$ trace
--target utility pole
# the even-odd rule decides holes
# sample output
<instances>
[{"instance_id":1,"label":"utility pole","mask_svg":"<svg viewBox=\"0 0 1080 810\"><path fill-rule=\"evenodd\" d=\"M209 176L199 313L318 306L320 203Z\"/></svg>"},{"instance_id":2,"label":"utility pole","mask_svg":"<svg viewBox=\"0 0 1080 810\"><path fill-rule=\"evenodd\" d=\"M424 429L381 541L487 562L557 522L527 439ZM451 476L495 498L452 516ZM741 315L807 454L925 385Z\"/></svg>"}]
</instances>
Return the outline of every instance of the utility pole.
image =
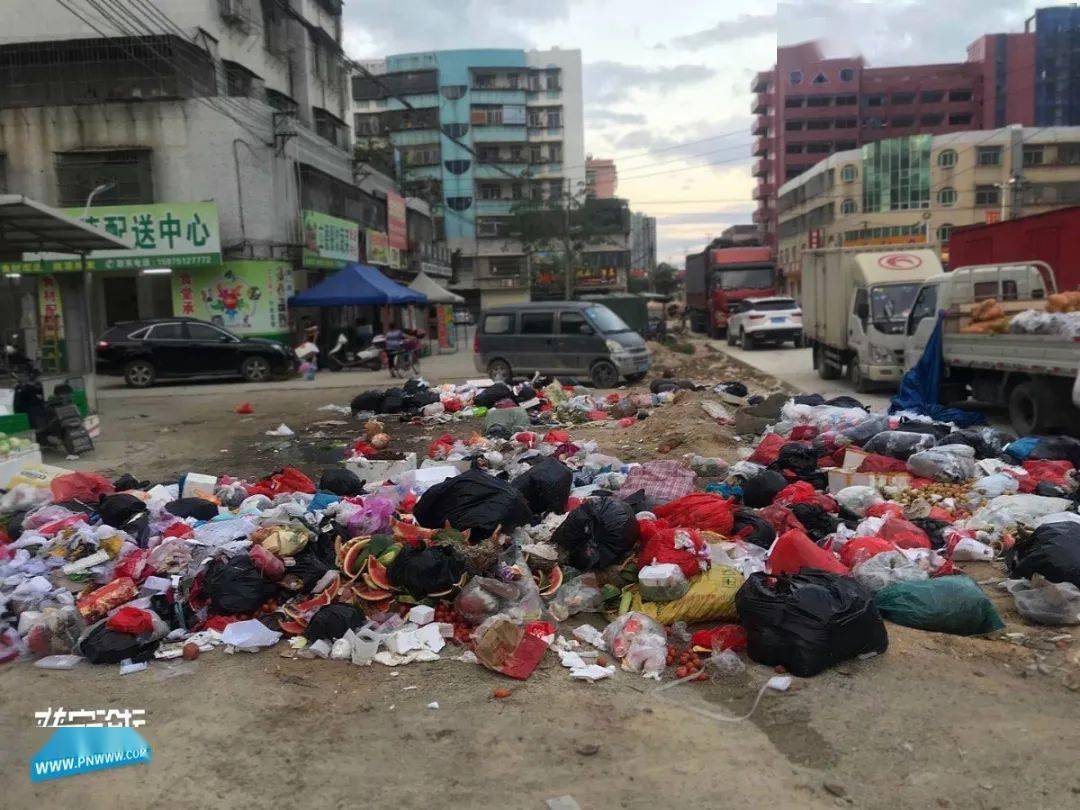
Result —
<instances>
[{"instance_id":1,"label":"utility pole","mask_svg":"<svg viewBox=\"0 0 1080 810\"><path fill-rule=\"evenodd\" d=\"M570 225L569 199L571 191L571 178L565 178L565 191L562 202L563 213L564 243L565 287L565 300L570 301L574 299L574 271L572 253L572 244L573 240Z\"/></svg>"}]
</instances>

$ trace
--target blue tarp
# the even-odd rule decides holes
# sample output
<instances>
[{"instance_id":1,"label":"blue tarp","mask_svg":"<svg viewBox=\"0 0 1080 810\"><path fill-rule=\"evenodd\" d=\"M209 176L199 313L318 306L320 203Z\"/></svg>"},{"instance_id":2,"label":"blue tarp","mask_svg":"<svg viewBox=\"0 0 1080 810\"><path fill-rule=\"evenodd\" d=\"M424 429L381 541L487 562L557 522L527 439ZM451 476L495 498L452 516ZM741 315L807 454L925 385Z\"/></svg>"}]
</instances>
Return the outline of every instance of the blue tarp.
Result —
<instances>
[{"instance_id":1,"label":"blue tarp","mask_svg":"<svg viewBox=\"0 0 1080 810\"><path fill-rule=\"evenodd\" d=\"M311 288L290 298L288 306L301 307L351 306L397 304L427 304L427 296L391 281L376 268L355 263L351 263L337 273Z\"/></svg>"},{"instance_id":2,"label":"blue tarp","mask_svg":"<svg viewBox=\"0 0 1080 810\"><path fill-rule=\"evenodd\" d=\"M943 315L939 314L937 323L920 359L903 377L898 393L892 398L889 412L911 411L925 415L942 422L950 422L962 427L985 423L986 419L982 413L946 408L940 404L940 380L943 366L942 343Z\"/></svg>"}]
</instances>

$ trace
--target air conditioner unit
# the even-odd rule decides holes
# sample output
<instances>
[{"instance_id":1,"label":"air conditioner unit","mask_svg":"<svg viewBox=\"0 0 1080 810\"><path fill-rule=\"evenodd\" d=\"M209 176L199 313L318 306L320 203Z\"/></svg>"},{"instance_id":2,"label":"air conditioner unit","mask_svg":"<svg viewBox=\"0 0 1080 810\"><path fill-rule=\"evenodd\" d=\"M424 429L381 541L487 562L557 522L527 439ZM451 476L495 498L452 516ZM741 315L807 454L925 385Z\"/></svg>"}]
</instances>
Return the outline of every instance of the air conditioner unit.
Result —
<instances>
[{"instance_id":1,"label":"air conditioner unit","mask_svg":"<svg viewBox=\"0 0 1080 810\"><path fill-rule=\"evenodd\" d=\"M218 0L220 15L225 22L232 24L246 24L250 18L250 14L248 6L248 0Z\"/></svg>"}]
</instances>

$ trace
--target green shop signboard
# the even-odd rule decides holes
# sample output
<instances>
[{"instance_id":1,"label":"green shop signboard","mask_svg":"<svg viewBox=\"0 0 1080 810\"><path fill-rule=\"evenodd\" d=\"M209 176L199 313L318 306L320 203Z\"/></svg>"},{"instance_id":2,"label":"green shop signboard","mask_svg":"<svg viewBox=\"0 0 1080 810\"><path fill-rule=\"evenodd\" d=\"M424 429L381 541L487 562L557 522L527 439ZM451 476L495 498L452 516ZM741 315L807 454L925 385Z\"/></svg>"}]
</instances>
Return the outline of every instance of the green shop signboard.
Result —
<instances>
[{"instance_id":1,"label":"green shop signboard","mask_svg":"<svg viewBox=\"0 0 1080 810\"><path fill-rule=\"evenodd\" d=\"M360 229L358 223L330 216L316 211L303 210L304 240L303 263L305 267L335 269L359 260L359 235Z\"/></svg>"},{"instance_id":2,"label":"green shop signboard","mask_svg":"<svg viewBox=\"0 0 1080 810\"><path fill-rule=\"evenodd\" d=\"M209 321L241 335L257 335L269 337L286 336L289 330L287 301L294 293L292 269L290 263L278 261L241 260L225 262L218 268L174 271L172 278L173 313L177 316L193 317Z\"/></svg>"},{"instance_id":3,"label":"green shop signboard","mask_svg":"<svg viewBox=\"0 0 1080 810\"><path fill-rule=\"evenodd\" d=\"M175 270L183 268L215 267L221 264L220 233L217 206L212 202L164 203L92 207L83 217L84 208L61 209L65 213L107 232L128 244L129 250L94 251L88 254L87 267L91 270L116 270L169 267ZM76 272L82 269L80 260L72 255L47 253L26 253L22 261L0 262L0 273L35 273Z\"/></svg>"}]
</instances>

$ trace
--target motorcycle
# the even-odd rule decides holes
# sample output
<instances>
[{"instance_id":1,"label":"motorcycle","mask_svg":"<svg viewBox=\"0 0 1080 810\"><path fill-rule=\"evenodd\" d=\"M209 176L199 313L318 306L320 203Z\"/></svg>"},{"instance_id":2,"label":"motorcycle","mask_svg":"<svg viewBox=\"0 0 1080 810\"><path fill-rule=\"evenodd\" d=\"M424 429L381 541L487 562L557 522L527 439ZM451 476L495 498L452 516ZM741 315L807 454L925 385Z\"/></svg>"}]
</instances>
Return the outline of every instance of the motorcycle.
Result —
<instances>
[{"instance_id":1,"label":"motorcycle","mask_svg":"<svg viewBox=\"0 0 1080 810\"><path fill-rule=\"evenodd\" d=\"M68 455L79 455L94 450L93 442L86 430L81 414L72 400L72 388L67 385L57 385L51 398L45 399L42 385L35 374L15 386L14 401L14 411L26 414L39 445L65 451Z\"/></svg>"},{"instance_id":2,"label":"motorcycle","mask_svg":"<svg viewBox=\"0 0 1080 810\"><path fill-rule=\"evenodd\" d=\"M332 371L339 371L351 368L364 368L374 371L380 370L383 366L383 357L385 350L385 339L382 335L374 337L370 347L357 351L353 349L347 332L343 331L338 334L336 344L326 353L326 366Z\"/></svg>"}]
</instances>

